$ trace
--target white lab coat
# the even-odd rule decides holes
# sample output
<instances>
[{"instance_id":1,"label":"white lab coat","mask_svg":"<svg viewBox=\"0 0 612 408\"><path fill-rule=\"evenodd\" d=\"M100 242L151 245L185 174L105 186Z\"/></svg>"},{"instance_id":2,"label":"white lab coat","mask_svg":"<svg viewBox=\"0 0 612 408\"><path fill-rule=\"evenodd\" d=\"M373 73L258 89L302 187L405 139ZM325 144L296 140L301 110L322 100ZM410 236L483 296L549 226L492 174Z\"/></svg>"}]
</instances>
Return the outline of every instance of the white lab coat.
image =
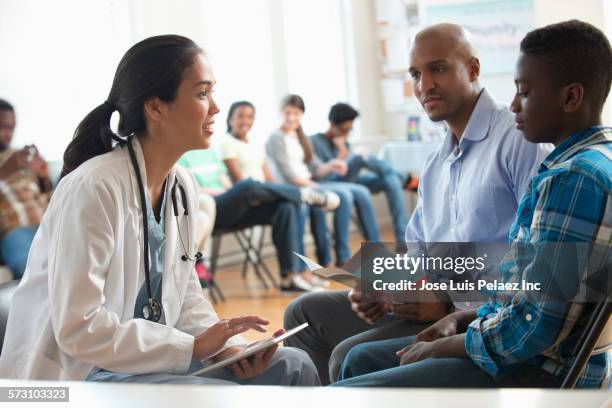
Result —
<instances>
[{"instance_id":1,"label":"white lab coat","mask_svg":"<svg viewBox=\"0 0 612 408\"><path fill-rule=\"evenodd\" d=\"M184 169L176 166L170 173L167 185L167 203L165 213L166 243L162 287L162 302L166 324L133 318L136 297L144 282L142 214L136 178L125 146L87 161L62 180L58 186L31 246L26 272L13 297L0 363L0 378L83 380L94 366L121 373L136 374L163 372L177 374L186 374L191 361L195 336L219 320L212 306L204 297L192 261L182 261L183 250L179 238L169 191L176 175L187 194L189 215L184 217L180 194L177 190L180 229L190 257L196 252L195 229L198 205L198 195L194 178ZM134 147L146 187L146 174L141 145L136 141ZM244 343L243 339L237 336L228 341L225 347Z\"/></svg>"}]
</instances>

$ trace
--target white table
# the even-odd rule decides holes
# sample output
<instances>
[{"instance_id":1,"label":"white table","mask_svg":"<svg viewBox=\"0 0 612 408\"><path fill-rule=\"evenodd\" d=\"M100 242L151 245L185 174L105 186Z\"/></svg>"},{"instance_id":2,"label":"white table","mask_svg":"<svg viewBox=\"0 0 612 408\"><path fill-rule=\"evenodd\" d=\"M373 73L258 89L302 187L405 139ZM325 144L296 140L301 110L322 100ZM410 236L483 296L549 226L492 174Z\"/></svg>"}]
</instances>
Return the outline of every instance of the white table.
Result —
<instances>
[{"instance_id":1,"label":"white table","mask_svg":"<svg viewBox=\"0 0 612 408\"><path fill-rule=\"evenodd\" d=\"M612 407L612 394L606 391L517 390L513 389L495 390L445 390L423 389L347 389L322 387L310 388L248 386L202 386L113 384L74 382L53 383L47 382L20 382L8 380L0 380L0 386L69 386L70 403L0 403L2 407L46 406L51 407L63 406L92 408L101 407L118 407L139 408L169 407L184 408L229 407L252 408L269 407L312 408L353 408L360 407L377 408L398 407L421 408L437 407L452 408L475 408L479 407L496 408L529 408L542 407L569 408Z\"/></svg>"},{"instance_id":2,"label":"white table","mask_svg":"<svg viewBox=\"0 0 612 408\"><path fill-rule=\"evenodd\" d=\"M397 171L403 174L410 172L419 174L424 166L429 155L435 151L439 147L442 142L396 141L387 141L379 148L378 157L389 164L393 168Z\"/></svg>"}]
</instances>

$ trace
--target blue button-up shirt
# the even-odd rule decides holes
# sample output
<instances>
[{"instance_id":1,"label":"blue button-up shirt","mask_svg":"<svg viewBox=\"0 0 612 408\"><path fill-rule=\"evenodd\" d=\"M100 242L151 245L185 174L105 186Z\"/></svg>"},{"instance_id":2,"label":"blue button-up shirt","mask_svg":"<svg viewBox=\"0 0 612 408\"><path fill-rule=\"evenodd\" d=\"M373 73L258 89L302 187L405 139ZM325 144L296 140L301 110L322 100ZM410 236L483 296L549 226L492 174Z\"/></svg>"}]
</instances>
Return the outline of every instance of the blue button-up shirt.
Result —
<instances>
[{"instance_id":1,"label":"blue button-up shirt","mask_svg":"<svg viewBox=\"0 0 612 408\"><path fill-rule=\"evenodd\" d=\"M536 244L539 249L546 245L555 249L555 243L595 243L609 249L612 244L612 128L594 127L573 135L557 147L543 163L522 199L509 236L510 242ZM521 367L519 362L533 365L560 377L565 376L572 362L566 351L572 350L583 325L571 323L588 318L586 304L531 299L522 291L506 302L491 302L480 307L477 312L478 318L468 326L465 349L475 363L497 379ZM555 263L563 261L563 257L550 257L551 250L545 251L529 252L531 259L522 259L519 252L513 251L511 257L500 265L501 276L505 282L528 278L564 273L564 267ZM577 383L577 387L599 387L610 373L610 356L606 353L591 356ZM566 333L566 327L573 328L570 333Z\"/></svg>"},{"instance_id":2,"label":"blue button-up shirt","mask_svg":"<svg viewBox=\"0 0 612 408\"><path fill-rule=\"evenodd\" d=\"M418 202L406 230L406 242L506 242L521 197L525 190L530 178L551 149L551 145L538 145L527 142L515 126L513 114L504 106L498 105L487 91L483 89L459 143L449 129L441 147L430 156L421 175Z\"/></svg>"}]
</instances>

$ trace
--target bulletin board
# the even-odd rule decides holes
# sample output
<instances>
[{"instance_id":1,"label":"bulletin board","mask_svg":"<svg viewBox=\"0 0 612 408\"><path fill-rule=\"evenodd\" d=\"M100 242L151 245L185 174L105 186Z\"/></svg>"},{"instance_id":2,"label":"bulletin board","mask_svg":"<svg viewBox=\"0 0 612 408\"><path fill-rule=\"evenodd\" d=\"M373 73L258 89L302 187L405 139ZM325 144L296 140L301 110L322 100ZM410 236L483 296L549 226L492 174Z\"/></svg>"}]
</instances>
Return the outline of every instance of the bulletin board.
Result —
<instances>
[{"instance_id":1,"label":"bulletin board","mask_svg":"<svg viewBox=\"0 0 612 408\"><path fill-rule=\"evenodd\" d=\"M519 43L526 33L534 28L533 0L488 0L460 3L454 2L446 4L439 3L426 6L424 12L426 25L444 22L450 22L461 25L470 31L473 37L473 41L479 55L482 75L500 75L513 73L519 51Z\"/></svg>"}]
</instances>

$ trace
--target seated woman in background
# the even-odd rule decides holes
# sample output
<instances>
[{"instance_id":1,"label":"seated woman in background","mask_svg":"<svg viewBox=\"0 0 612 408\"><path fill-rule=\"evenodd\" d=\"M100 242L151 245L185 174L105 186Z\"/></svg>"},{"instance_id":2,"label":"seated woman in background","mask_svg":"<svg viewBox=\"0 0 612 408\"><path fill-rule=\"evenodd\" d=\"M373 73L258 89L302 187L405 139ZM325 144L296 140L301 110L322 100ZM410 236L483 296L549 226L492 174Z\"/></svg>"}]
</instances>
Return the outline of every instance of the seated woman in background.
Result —
<instances>
[{"instance_id":1,"label":"seated woman in background","mask_svg":"<svg viewBox=\"0 0 612 408\"><path fill-rule=\"evenodd\" d=\"M233 103L230 107L227 118L227 133L221 137L220 149L221 156L232 180L235 183L248 179L263 183L266 187L282 193L280 199L286 199L296 202L299 197L297 204L308 205L322 210L331 211L337 208L339 204L339 197L335 193L314 188L310 186L300 187L285 183L281 184L271 175L266 160L265 146L251 142L248 136L255 119L255 108L253 104L247 101L239 101ZM327 282L316 277L303 267L303 263L295 257L295 270L300 273L282 274L281 290L304 290L309 291L321 286L328 286ZM295 250L303 254L303 242L300 242ZM297 240L303 241L303 233L297 233ZM297 216L296 223L301 219Z\"/></svg>"},{"instance_id":2,"label":"seated woman in background","mask_svg":"<svg viewBox=\"0 0 612 408\"><path fill-rule=\"evenodd\" d=\"M339 159L333 159L325 163L321 162L314 153L308 140L301 127L301 120L305 111L303 99L297 95L289 95L282 100L281 110L283 121L281 127L272 133L267 142L266 148L272 171L275 177L283 182L302 187L315 187L338 194L340 198L340 204L334 213L334 244L336 255L336 265L341 266L350 258L351 254L348 242L349 229L352 209L355 206L365 239L369 241L379 241L379 233L369 190L365 187L354 183L324 181L316 182L332 173L345 174L347 170L346 162ZM332 260L324 213L311 207L310 213L312 229L317 249L317 255L319 263L326 266L330 265ZM305 222L305 212L303 211L299 228L303 233Z\"/></svg>"},{"instance_id":3,"label":"seated woman in background","mask_svg":"<svg viewBox=\"0 0 612 408\"><path fill-rule=\"evenodd\" d=\"M238 334L251 329L265 331L266 320L254 315L220 320L210 303L204 297L194 269L196 255L195 234L198 201L196 184L189 173L174 164L186 151L209 148L214 116L220 111L211 95L215 80L205 54L193 41L180 36L167 35L148 38L130 48L119 63L108 98L82 120L65 152L62 177L33 241L25 273L13 296L0 362L0 378L148 383L318 385L319 381L313 364L303 351L287 347L273 347L229 366L198 376L192 374L206 359L219 360L241 353L246 342ZM119 115L118 136L109 126L114 111Z\"/></svg>"},{"instance_id":4,"label":"seated woman in background","mask_svg":"<svg viewBox=\"0 0 612 408\"><path fill-rule=\"evenodd\" d=\"M292 186L263 183L249 178L241 180L232 185L223 162L214 148L204 150L196 150L188 152L179 160L179 164L189 170L195 178L198 185L200 204L200 218L212 219L213 227L204 231L198 228L199 240L207 240L208 236L201 236L205 233L210 234L220 231L251 227L258 225L270 225L272 230L272 240L275 247L280 271L282 291L297 291L315 290L308 281L310 272L300 273L299 260L293 253L300 250L299 242L302 238L298 233L298 213L305 197L320 196L319 205L333 201L334 196L330 195L330 201L324 194L313 192L309 195ZM211 214L210 207L217 210ZM212 199L212 206L208 203ZM335 202L339 201L336 195Z\"/></svg>"}]
</instances>

